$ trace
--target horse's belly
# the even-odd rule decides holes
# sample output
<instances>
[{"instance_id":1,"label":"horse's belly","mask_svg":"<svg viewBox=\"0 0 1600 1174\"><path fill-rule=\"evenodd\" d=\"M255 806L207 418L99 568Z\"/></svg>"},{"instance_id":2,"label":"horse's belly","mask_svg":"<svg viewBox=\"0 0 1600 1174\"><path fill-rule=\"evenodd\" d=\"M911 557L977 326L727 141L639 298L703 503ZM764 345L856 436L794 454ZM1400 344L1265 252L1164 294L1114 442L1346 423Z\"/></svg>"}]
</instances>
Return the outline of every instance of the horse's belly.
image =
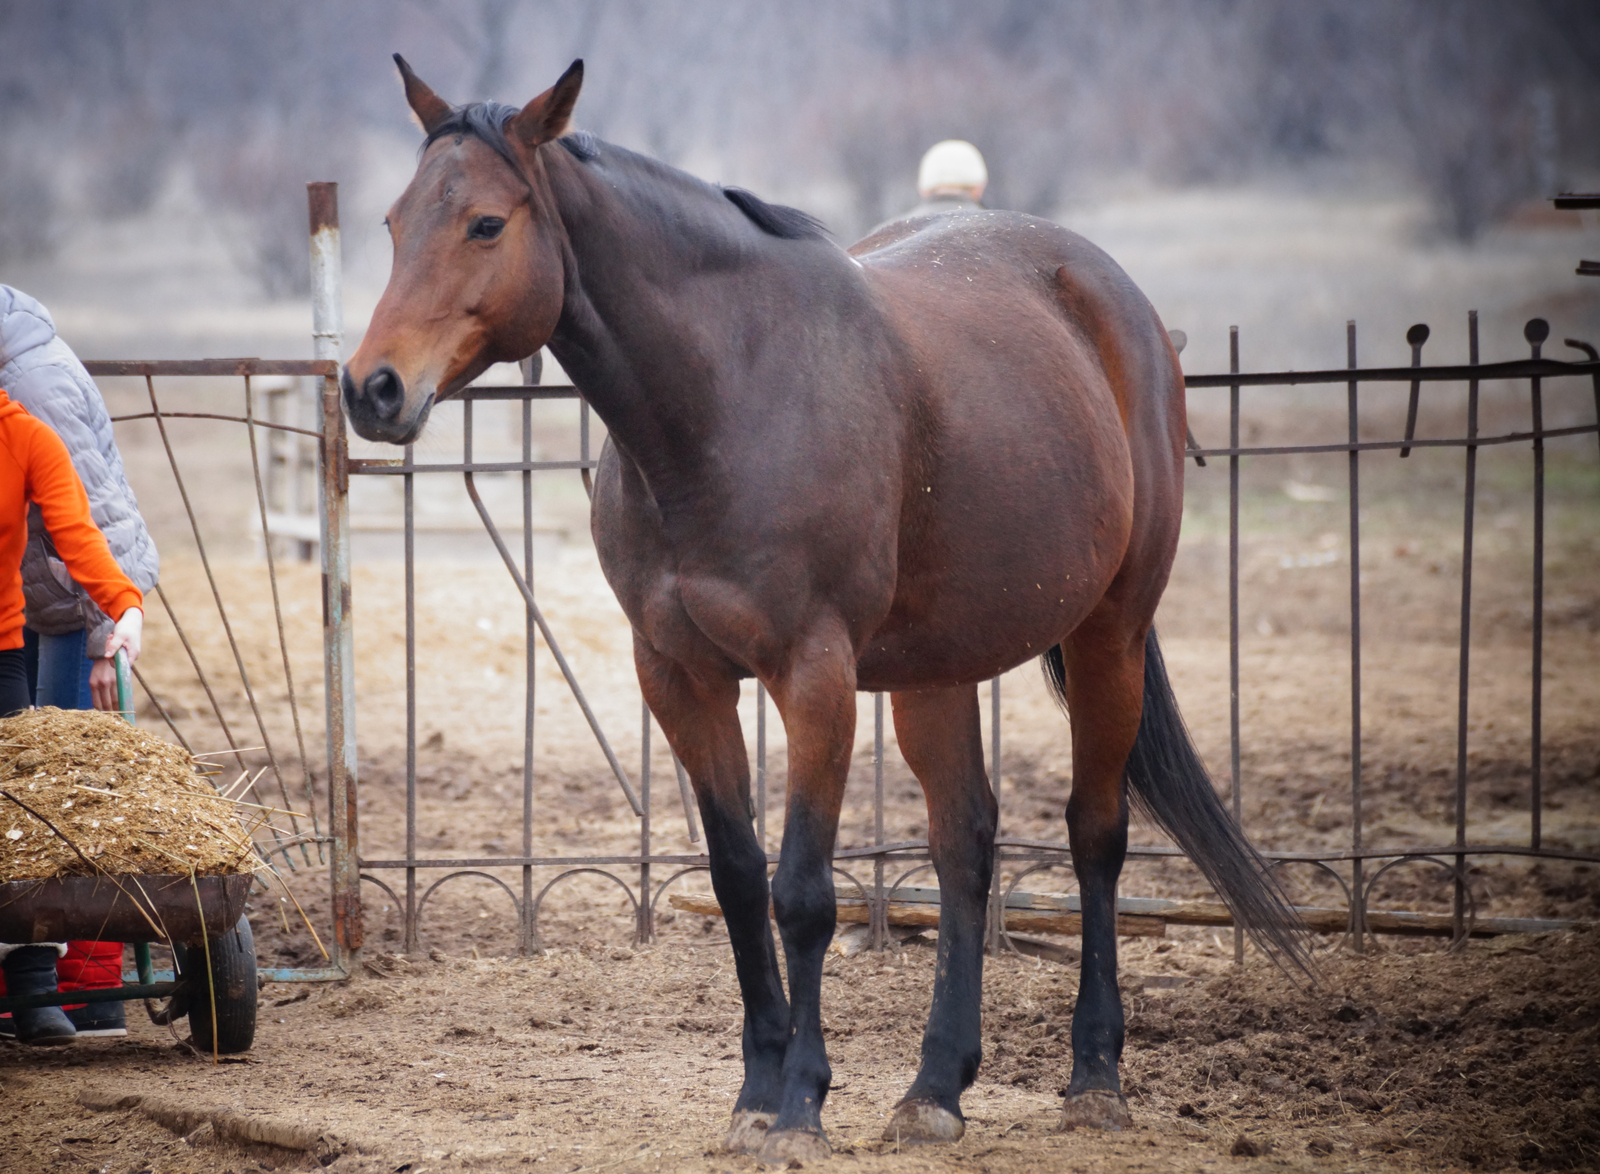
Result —
<instances>
[{"instance_id":1,"label":"horse's belly","mask_svg":"<svg viewBox=\"0 0 1600 1174\"><path fill-rule=\"evenodd\" d=\"M1101 600L1120 566L1128 535L1126 518L1115 516L1098 525L1059 529L1050 542L1042 533L1006 552L984 551L965 561L952 561L939 573L904 577L889 616L863 648L858 663L859 688L870 690L937 688L985 680L1041 654L1071 633Z\"/></svg>"}]
</instances>

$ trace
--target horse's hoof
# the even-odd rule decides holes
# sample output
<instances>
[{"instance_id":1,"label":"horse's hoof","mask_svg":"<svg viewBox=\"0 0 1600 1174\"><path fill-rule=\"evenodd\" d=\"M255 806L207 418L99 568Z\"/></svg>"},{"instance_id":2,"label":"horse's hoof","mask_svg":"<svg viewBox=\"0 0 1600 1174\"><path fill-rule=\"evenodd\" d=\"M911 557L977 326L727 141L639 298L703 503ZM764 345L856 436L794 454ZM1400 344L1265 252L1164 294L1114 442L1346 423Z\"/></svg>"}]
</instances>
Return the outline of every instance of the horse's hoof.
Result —
<instances>
[{"instance_id":1,"label":"horse's hoof","mask_svg":"<svg viewBox=\"0 0 1600 1174\"><path fill-rule=\"evenodd\" d=\"M735 1111L724 1148L730 1153L757 1153L766 1141L767 1132L775 1117L772 1113L753 1111Z\"/></svg>"},{"instance_id":2,"label":"horse's hoof","mask_svg":"<svg viewBox=\"0 0 1600 1174\"><path fill-rule=\"evenodd\" d=\"M931 1102L925 1101L905 1101L897 1107L882 1135L884 1141L912 1144L955 1142L963 1136L965 1125L961 1117Z\"/></svg>"},{"instance_id":3,"label":"horse's hoof","mask_svg":"<svg viewBox=\"0 0 1600 1174\"><path fill-rule=\"evenodd\" d=\"M797 1161L801 1163L824 1160L832 1156L832 1148L822 1132L796 1129L768 1131L757 1156L760 1162L767 1165L784 1166Z\"/></svg>"},{"instance_id":4,"label":"horse's hoof","mask_svg":"<svg viewBox=\"0 0 1600 1174\"><path fill-rule=\"evenodd\" d=\"M1113 1131L1119 1131L1133 1123L1125 1098L1118 1093L1101 1090L1088 1090L1068 1097L1065 1102L1058 1128L1065 1131L1081 1127Z\"/></svg>"}]
</instances>

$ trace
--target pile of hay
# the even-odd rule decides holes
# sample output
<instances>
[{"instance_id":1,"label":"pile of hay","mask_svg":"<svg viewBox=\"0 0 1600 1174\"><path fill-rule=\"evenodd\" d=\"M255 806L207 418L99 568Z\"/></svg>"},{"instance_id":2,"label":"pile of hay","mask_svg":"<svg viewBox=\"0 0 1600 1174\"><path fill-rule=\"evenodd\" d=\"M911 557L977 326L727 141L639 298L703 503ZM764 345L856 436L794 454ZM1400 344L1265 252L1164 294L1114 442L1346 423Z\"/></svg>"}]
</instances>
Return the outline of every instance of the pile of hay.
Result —
<instances>
[{"instance_id":1,"label":"pile of hay","mask_svg":"<svg viewBox=\"0 0 1600 1174\"><path fill-rule=\"evenodd\" d=\"M224 874L252 871L259 863L233 803L218 792L188 752L105 712L63 710L45 707L0 720L0 788L15 798L0 797L0 881L100 874Z\"/></svg>"}]
</instances>

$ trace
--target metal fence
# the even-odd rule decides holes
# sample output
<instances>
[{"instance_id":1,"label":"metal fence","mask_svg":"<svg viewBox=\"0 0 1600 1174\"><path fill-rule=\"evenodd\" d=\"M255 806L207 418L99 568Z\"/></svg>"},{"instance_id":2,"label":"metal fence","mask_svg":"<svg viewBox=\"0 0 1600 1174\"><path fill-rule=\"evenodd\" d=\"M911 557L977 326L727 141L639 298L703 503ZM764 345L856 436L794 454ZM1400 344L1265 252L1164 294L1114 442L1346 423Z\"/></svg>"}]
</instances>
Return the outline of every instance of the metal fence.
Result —
<instances>
[{"instance_id":1,"label":"metal fence","mask_svg":"<svg viewBox=\"0 0 1600 1174\"><path fill-rule=\"evenodd\" d=\"M1421 366L1426 329L1413 328L1411 367L1358 368L1355 325L1348 326L1349 368L1323 371L1240 373L1235 330L1230 373L1187 377L1189 389L1229 390L1229 441L1226 447L1189 449L1197 465L1226 457L1229 483L1229 595L1231 802L1236 818L1241 815L1239 560L1240 461L1269 455L1346 453L1349 491L1352 819L1349 845L1341 850L1266 853L1269 861L1310 866L1334 878L1346 899L1336 923L1359 950L1374 931L1431 929L1460 939L1474 931L1549 928L1558 923L1478 918L1466 879L1470 859L1504 855L1599 862L1600 857L1550 846L1541 839L1541 699L1544 586L1544 447L1551 438L1600 433L1600 424L1547 428L1542 413L1545 380L1591 380L1600 415L1600 363L1552 361L1540 353L1547 329L1539 319L1527 326L1532 356L1507 362L1479 363L1476 316L1471 317L1468 364ZM520 952L541 951L540 911L553 886L574 875L598 872L621 888L633 908L636 941L651 941L662 893L680 876L708 867L705 855L656 852L652 837L651 718L641 712L637 789L602 729L533 594L533 476L581 474L587 486L596 461L590 449L588 409L574 388L531 385L468 389L464 394L461 460L418 461L410 448L399 458L347 461L348 476L401 477L405 503L406 649L406 822L403 854L360 858L361 878L386 892L402 914L404 949L423 947L418 925L430 898L451 881L473 878L499 885L516 910ZM1458 725L1454 835L1422 848L1371 843L1363 829L1361 554L1361 463L1364 454L1459 448L1465 457ZM525 605L527 698L524 714L520 854L435 858L417 851L417 754L414 500L417 477L459 476ZM1534 517L1532 683L1531 838L1524 846L1471 841L1466 811L1468 690L1476 465L1481 448L1522 445L1532 452ZM554 657L639 822L638 852L608 855L542 855L535 852L532 825L536 788L533 757L535 649L541 639ZM873 843L837 848L834 869L867 907L875 945L884 942L889 904L928 860L926 840L884 842L883 697L875 697ZM1251 447L1240 444L1242 387L1344 386L1349 436L1342 443ZM1390 869L1417 862L1435 866L1452 890L1453 912L1445 923L1407 912L1376 916L1368 907L1377 881ZM1070 860L1067 844L1002 836L995 841L1000 862L1012 876L1003 892L998 867L990 918L993 947L1006 937L1001 913L1017 905L1016 884L1030 872ZM546 399L578 400L580 447L578 460L536 460L531 437L531 404ZM521 404L521 459L488 461L473 458L473 405L489 400ZM1479 386L1489 380L1526 381L1532 412L1532 429L1487 436L1478 431ZM1377 441L1359 439L1361 387L1394 383L1411 386L1405 436ZM1422 383L1450 383L1466 390L1466 434L1445 439L1415 437L1418 397ZM520 557L513 552L484 505L475 478L492 475L520 477L523 524ZM767 848L768 716L766 692L756 683L756 732L753 768L758 838ZM1191 903L1123 897L1120 912L1227 925L1216 909L1195 911ZM989 685L991 778L998 791L1001 769L1000 685ZM687 780L677 766L677 786L692 840L699 840ZM352 887L342 895L347 933L359 933L358 896ZM1129 859L1181 856L1171 846L1130 847ZM483 870L520 869L520 891ZM346 830L355 841L354 806ZM1235 931L1235 955L1242 954L1242 935Z\"/></svg>"},{"instance_id":2,"label":"metal fence","mask_svg":"<svg viewBox=\"0 0 1600 1174\"><path fill-rule=\"evenodd\" d=\"M516 912L520 953L541 951L540 912L554 886L575 875L600 874L627 894L639 943L653 939L662 894L680 877L709 866L704 853L658 852L652 829L651 716L641 705L638 770L632 777L590 705L534 594L534 476L579 476L590 489L594 459L588 407L571 386L473 387L462 393L463 426L461 460L419 460L410 446L397 458L359 459L349 453L338 389L339 310L337 213L332 185L313 184L311 196L315 360L307 361L89 362L91 375L142 377L151 408L119 420L152 420L159 430L269 770L287 801L284 771L232 628L166 427L168 419L194 416L242 424L249 433L255 495L302 778L309 794L312 758L326 756L325 791L313 802L312 826L261 844L263 856L288 866L329 868L333 956L329 968L263 970L268 979L291 981L342 976L357 963L363 943L362 882L384 891L402 913L404 950L419 949L422 912L442 886L470 877L501 887ZM1426 328L1413 328L1411 367L1358 368L1355 324L1347 328L1347 369L1241 373L1236 330L1228 373L1187 376L1190 393L1228 389L1229 440L1225 447L1188 446L1196 465L1226 457L1229 492L1230 801L1236 818L1242 817L1239 585L1241 462L1250 457L1346 453L1349 498L1351 729L1351 828L1348 846L1338 850L1268 852L1272 862L1309 866L1336 881L1346 907L1322 911L1318 928L1340 930L1360 950L1374 931L1432 929L1460 940L1475 930L1537 928L1554 924L1478 918L1467 882L1468 861L1493 855L1599 862L1600 856L1554 847L1544 841L1541 713L1544 583L1545 445L1553 438L1600 434L1600 424L1546 428L1543 413L1545 381L1589 380L1600 420L1600 362L1590 346L1574 342L1589 358L1573 364L1542 357L1548 328L1538 319L1528 324L1529 358L1480 364L1474 314L1466 365L1422 366ZM1362 456L1423 448L1456 448L1464 455L1463 542L1453 834L1423 848L1370 842L1363 827L1361 549ZM417 851L416 478L457 477L523 601L526 678L521 771L520 852L482 857L430 857ZM1480 449L1526 446L1533 461L1530 832L1526 845L1473 842L1467 818L1469 673L1477 462ZM399 855L364 856L358 829L350 489L354 477L400 478L403 496L406 715L404 847ZM619 854L536 854L535 845L534 683L536 647L541 640L555 660L638 821L638 850ZM305 746L279 596L274 534L307 554L314 538L320 556L326 743L314 756ZM875 946L886 941L889 905L929 863L926 840L885 841L883 696L874 697L873 842L836 849L835 870L866 908ZM1248 446L1240 443L1242 388L1343 385L1348 437L1331 444ZM1432 865L1452 890L1452 912L1447 921L1369 909L1377 881L1390 869L1417 862ZM264 483L257 433L315 445L316 527ZM998 867L989 918L992 949L1007 940L1003 915L1018 906L1017 886L1030 872L1071 862L1066 843L999 836L997 861L1011 876L1004 889ZM155 381L228 375L243 380L244 415L164 411ZM520 456L512 461L474 457L474 404L511 401L520 409ZM575 460L535 459L532 405L543 400L571 400L577 409L578 456ZM1410 385L1405 435L1390 440L1360 440L1361 388L1373 384ZM1488 380L1526 383L1532 427L1491 435L1479 433L1479 387ZM1414 435L1423 383L1451 385L1466 392L1466 434L1444 439ZM271 408L263 419L251 381L268 375L316 380L318 419L288 421ZM522 518L521 550L514 553L483 502L479 477L518 477ZM756 683L754 769L757 837L768 848L768 705L764 690ZM1229 924L1220 906L1120 897L1119 912L1216 925ZM241 746L174 610L157 591L230 747ZM989 683L991 780L999 794L1003 735L999 679ZM674 759L676 788L692 843L700 841L688 780ZM300 466L309 454L268 441L266 466ZM1181 857L1175 847L1142 844L1129 849L1130 860ZM180 743L186 736L147 687L151 702ZM485 869L518 871L521 885L514 888Z\"/></svg>"}]
</instances>

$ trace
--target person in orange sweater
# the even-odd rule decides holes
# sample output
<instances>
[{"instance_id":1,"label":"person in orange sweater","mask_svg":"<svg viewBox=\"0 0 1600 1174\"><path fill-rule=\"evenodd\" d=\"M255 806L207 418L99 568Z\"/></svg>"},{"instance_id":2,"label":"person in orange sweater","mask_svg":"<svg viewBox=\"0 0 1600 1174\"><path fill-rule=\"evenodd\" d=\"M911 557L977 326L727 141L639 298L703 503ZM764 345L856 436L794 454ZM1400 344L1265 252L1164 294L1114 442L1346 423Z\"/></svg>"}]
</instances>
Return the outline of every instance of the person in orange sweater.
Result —
<instances>
[{"instance_id":1,"label":"person in orange sweater","mask_svg":"<svg viewBox=\"0 0 1600 1174\"><path fill-rule=\"evenodd\" d=\"M56 548L71 575L116 624L105 642L107 659L123 649L132 663L138 658L142 635L142 592L122 571L92 519L88 499L63 441L49 426L33 417L0 390L0 717L25 710L30 703L24 651L24 601L21 566L28 535L29 503L37 504ZM0 944L0 963L9 995L54 992L57 988L56 962L65 944ZM76 1036L72 1022L60 1008L48 1007L14 1012L16 1036L20 1042L35 1044L66 1043Z\"/></svg>"}]
</instances>

